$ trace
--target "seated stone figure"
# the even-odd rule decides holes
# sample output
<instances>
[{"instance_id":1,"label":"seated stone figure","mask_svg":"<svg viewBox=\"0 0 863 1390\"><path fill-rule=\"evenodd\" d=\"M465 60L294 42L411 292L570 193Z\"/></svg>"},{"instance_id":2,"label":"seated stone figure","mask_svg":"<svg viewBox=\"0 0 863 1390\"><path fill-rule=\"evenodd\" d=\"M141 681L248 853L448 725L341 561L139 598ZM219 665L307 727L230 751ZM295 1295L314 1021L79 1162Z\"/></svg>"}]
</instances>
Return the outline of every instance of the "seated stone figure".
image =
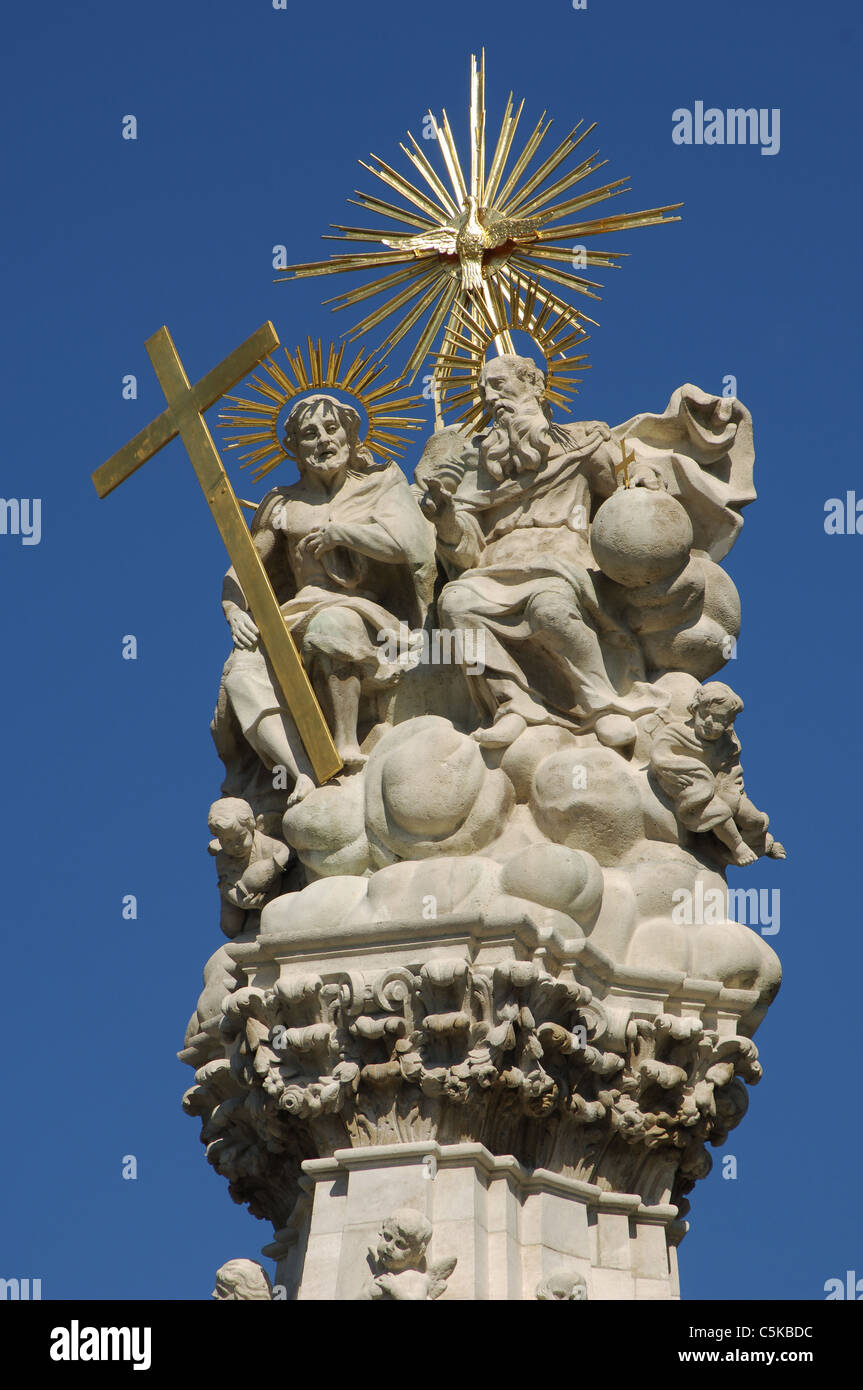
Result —
<instances>
[{"instance_id":1,"label":"seated stone figure","mask_svg":"<svg viewBox=\"0 0 863 1390\"><path fill-rule=\"evenodd\" d=\"M744 707L741 698L723 682L711 682L696 689L689 704L690 720L671 722L656 735L651 748L650 766L659 784L673 802L679 822L697 834L713 833L730 852L732 862L741 866L755 862L760 855L785 859L785 849L768 831L769 818L746 797L739 757L741 746L734 730L734 720Z\"/></svg>"},{"instance_id":2,"label":"seated stone figure","mask_svg":"<svg viewBox=\"0 0 863 1390\"><path fill-rule=\"evenodd\" d=\"M508 747L528 725L553 724L595 734L600 743L629 753L637 736L633 723L666 703L653 678L669 665L704 678L724 664L723 638L737 632L736 590L716 562L729 550L740 525L739 509L751 499L751 436L748 413L686 385L676 392L663 416L639 417L613 431L601 421L557 424L544 397L545 374L529 359L506 353L484 365L478 387L493 426L470 443L445 429L430 440L415 475L422 508L437 527L439 558L450 580L438 599L442 627L480 633L485 670L465 675L486 725L475 736L485 746ZM633 538L623 525L623 553L614 554L620 527L606 522L602 559L592 545L596 517L633 513L640 521ZM624 468L628 487L618 490Z\"/></svg>"},{"instance_id":3,"label":"seated stone figure","mask_svg":"<svg viewBox=\"0 0 863 1390\"><path fill-rule=\"evenodd\" d=\"M451 579L439 597L438 610L442 627L481 630L484 672L470 678L471 691L490 726L477 732L478 741L489 746L508 746L528 724L554 722L558 710L561 722L596 728L598 737L616 726L601 721L609 713L633 717L656 708L657 702L639 678L644 674L636 641L603 605L594 583L587 529L594 502L615 492L615 456L608 427L597 421L556 428L543 401L544 375L530 359L504 354L486 364L479 379L483 400L495 423L480 439L474 456L465 453L463 474L454 492L444 466L431 476L417 470L425 491L420 505L437 527L439 555ZM633 473L633 484L659 487L654 469L644 468Z\"/></svg>"},{"instance_id":4,"label":"seated stone figure","mask_svg":"<svg viewBox=\"0 0 863 1390\"><path fill-rule=\"evenodd\" d=\"M215 838L209 850L215 855L222 906L220 925L225 935L233 939L247 929L249 913L259 914L261 908L281 891L282 877L291 853L287 845L264 834L257 829L254 815L248 803L236 798L223 798L214 803L209 812L208 825Z\"/></svg>"},{"instance_id":5,"label":"seated stone figure","mask_svg":"<svg viewBox=\"0 0 863 1390\"><path fill-rule=\"evenodd\" d=\"M357 743L361 698L397 680L401 668L382 655L383 634L399 631L400 624L421 628L435 579L434 536L397 464L376 464L359 442L359 413L333 397L319 394L303 398L292 408L286 424L285 447L299 467L298 483L273 489L263 500L251 524L253 539L274 586L287 625L298 644L347 770L355 770L365 761ZM294 788L288 804L303 798L315 785L291 715L277 686L233 568L226 575L222 602L235 647L225 666L213 728L215 742L229 773L222 791L246 795L256 767L284 769Z\"/></svg>"}]
</instances>

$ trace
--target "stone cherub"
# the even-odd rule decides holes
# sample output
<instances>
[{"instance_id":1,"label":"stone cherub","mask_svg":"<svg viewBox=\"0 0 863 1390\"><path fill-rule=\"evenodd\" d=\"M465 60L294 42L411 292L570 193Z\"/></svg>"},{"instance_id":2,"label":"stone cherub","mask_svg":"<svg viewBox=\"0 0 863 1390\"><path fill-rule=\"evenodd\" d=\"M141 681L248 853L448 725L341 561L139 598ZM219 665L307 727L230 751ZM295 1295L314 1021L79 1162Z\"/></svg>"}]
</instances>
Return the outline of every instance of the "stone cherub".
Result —
<instances>
[{"instance_id":1,"label":"stone cherub","mask_svg":"<svg viewBox=\"0 0 863 1390\"><path fill-rule=\"evenodd\" d=\"M272 1285L268 1275L264 1269L258 1262L243 1258L228 1260L216 1273L216 1283L211 1295L215 1301L271 1301L273 1297Z\"/></svg>"},{"instance_id":2,"label":"stone cherub","mask_svg":"<svg viewBox=\"0 0 863 1390\"><path fill-rule=\"evenodd\" d=\"M226 937L234 938L244 930L250 913L257 912L280 891L282 876L292 853L286 844L265 834L258 827L251 807L244 799L225 797L212 804L208 818L208 825L215 838L209 845L210 854L215 854L219 889L222 900L220 926Z\"/></svg>"},{"instance_id":3,"label":"stone cherub","mask_svg":"<svg viewBox=\"0 0 863 1390\"><path fill-rule=\"evenodd\" d=\"M425 1257L432 1234L432 1224L418 1211L405 1208L395 1211L381 1226L377 1245L370 1247L370 1258L378 1272L365 1286L360 1298L368 1300L429 1301L437 1299L445 1290L447 1281L456 1266L457 1259L452 1257L427 1267Z\"/></svg>"},{"instance_id":4,"label":"stone cherub","mask_svg":"<svg viewBox=\"0 0 863 1390\"><path fill-rule=\"evenodd\" d=\"M667 723L656 735L651 748L650 767L659 784L673 803L678 820L688 829L699 834L712 832L730 852L732 863L741 866L751 864L763 855L784 860L785 848L768 832L769 818L746 797L740 760L741 745L734 730L735 717L743 710L743 700L723 682L711 682L697 687L688 706L690 718Z\"/></svg>"},{"instance_id":5,"label":"stone cherub","mask_svg":"<svg viewBox=\"0 0 863 1390\"><path fill-rule=\"evenodd\" d=\"M278 597L284 619L300 649L347 771L358 769L365 761L358 744L361 696L372 696L397 680L402 668L384 658L384 634L422 626L436 575L433 529L422 515L404 475L395 463L378 464L361 445L359 412L334 397L316 393L294 404L285 425L285 450L299 467L299 482L273 489L263 500L251 524L252 537ZM235 647L225 666L212 732L228 773L223 792L248 795L260 763L271 772L280 768L292 784L289 806L309 793L315 785L292 718L272 674L234 570L227 571L223 591L223 607Z\"/></svg>"}]
</instances>

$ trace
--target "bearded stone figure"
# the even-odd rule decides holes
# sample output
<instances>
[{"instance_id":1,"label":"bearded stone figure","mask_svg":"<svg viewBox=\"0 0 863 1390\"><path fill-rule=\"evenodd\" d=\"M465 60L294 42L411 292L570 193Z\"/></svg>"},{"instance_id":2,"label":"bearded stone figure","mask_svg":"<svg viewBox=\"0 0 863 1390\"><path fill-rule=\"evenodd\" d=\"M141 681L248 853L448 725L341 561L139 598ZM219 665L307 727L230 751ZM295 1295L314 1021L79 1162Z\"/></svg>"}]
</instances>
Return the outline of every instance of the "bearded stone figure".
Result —
<instances>
[{"instance_id":1,"label":"bearded stone figure","mask_svg":"<svg viewBox=\"0 0 863 1390\"><path fill-rule=\"evenodd\" d=\"M421 628L431 598L435 572L433 531L423 517L397 464L377 464L359 442L359 412L330 395L318 394L302 398L287 416L285 450L298 464L299 482L271 490L260 504L251 525L253 538L332 729L334 742L349 773L365 763L357 741L362 696L372 696L397 680L401 669L385 657L385 634L398 632L400 624ZM233 568L226 573L222 605L235 647L225 666L212 732L228 773L222 792L243 797L258 809L268 809L265 771L284 768L293 790L287 804L296 804L315 786L295 726L258 639L258 632Z\"/></svg>"},{"instance_id":2,"label":"bearded stone figure","mask_svg":"<svg viewBox=\"0 0 863 1390\"><path fill-rule=\"evenodd\" d=\"M545 376L532 360L506 353L484 365L479 390L493 426L468 444L453 429L431 441L416 474L422 509L437 527L438 555L450 580L437 601L443 628L481 631L485 670L467 677L485 724L474 736L485 747L508 747L529 725L556 724L594 734L599 742L624 752L636 738L635 720L667 705L668 695L650 679L672 665L698 675L705 664L713 670L727 658L714 651L720 634L736 634L739 615L733 584L714 561L729 549L740 523L739 507L751 498L751 448L747 447L748 416L738 402L723 401L686 386L676 393L663 417L641 416L614 431L602 422L556 423L544 398ZM603 529L608 543L600 563L590 543L600 504L618 493L622 441L633 446L623 516ZM674 636L701 623L686 658L665 659L654 634ZM639 527L648 534L634 573L613 537ZM654 500L633 497L633 489L649 490ZM637 634L644 627L654 640L643 645Z\"/></svg>"}]
</instances>

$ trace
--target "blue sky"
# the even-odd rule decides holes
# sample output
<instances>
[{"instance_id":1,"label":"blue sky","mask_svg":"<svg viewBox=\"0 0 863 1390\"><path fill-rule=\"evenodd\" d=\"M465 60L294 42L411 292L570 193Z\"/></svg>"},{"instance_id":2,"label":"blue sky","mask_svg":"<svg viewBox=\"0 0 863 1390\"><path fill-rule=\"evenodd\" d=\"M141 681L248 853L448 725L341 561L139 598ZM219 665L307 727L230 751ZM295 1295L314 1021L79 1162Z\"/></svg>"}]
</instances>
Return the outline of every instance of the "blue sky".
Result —
<instances>
[{"instance_id":1,"label":"blue sky","mask_svg":"<svg viewBox=\"0 0 863 1390\"><path fill-rule=\"evenodd\" d=\"M277 12L268 0L149 0L145 6L94 0L72 6L18 6L4 17L4 107L3 498L42 498L41 543L0 534L7 631L2 688L6 939L9 951L4 1093L8 1136L0 1160L5 1209L1 1276L42 1277L44 1297L205 1298L224 1259L257 1254L269 1230L231 1202L179 1104L192 1073L175 1061L206 958L221 941L205 814L221 777L207 727L229 641L218 601L225 556L181 444L173 444L105 502L97 500L89 473L164 408L143 341L166 322L194 380L270 317L286 344L346 327L321 306L322 284L273 285L272 246L284 242L296 261L329 254L319 234L341 220L370 150L395 163L407 128L419 136L425 109L446 106L462 144L469 54L485 44L491 123L514 88L532 125L546 107L560 137L581 117L596 121L609 179L631 174L634 191L612 211L684 201L683 222L613 239L631 257L607 275L578 412L614 423L664 404L684 380L718 393L729 373L754 416L759 496L727 565L742 595L744 620L737 660L725 673L747 703L739 724L748 789L771 814L790 858L731 875L737 886L781 887L782 990L757 1039L766 1074L726 1149L738 1159L738 1179L722 1180L720 1161L694 1194L692 1228L680 1251L687 1298L821 1298L826 1280L863 1267L857 1163L861 1109L849 1088L859 1008L860 583L863 536L825 534L825 501L863 487L855 427L860 260L846 230L858 226L860 8L838 4L611 0L477 3L296 5ZM781 110L781 149L674 144L671 113L696 103ZM139 660L121 660L123 635L138 637ZM138 400L121 399L124 374L138 375ZM138 896L138 921L122 920L121 899ZM125 114L138 117L138 140L120 138ZM120 1175L126 1154L138 1158L136 1182ZM258 497L247 476L233 473L238 491Z\"/></svg>"}]
</instances>

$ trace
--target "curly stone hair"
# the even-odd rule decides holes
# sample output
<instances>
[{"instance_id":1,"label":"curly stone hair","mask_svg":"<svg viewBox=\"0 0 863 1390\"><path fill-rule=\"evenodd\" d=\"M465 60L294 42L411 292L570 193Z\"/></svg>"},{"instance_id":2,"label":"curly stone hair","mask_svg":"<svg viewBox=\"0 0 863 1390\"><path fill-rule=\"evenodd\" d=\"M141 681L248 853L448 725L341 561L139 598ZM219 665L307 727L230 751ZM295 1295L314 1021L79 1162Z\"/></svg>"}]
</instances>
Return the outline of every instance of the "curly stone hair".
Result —
<instances>
[{"instance_id":1,"label":"curly stone hair","mask_svg":"<svg viewBox=\"0 0 863 1390\"><path fill-rule=\"evenodd\" d=\"M687 707L690 713L700 712L705 709L716 709L735 717L744 709L743 699L727 685L719 681L697 686Z\"/></svg>"},{"instance_id":2,"label":"curly stone hair","mask_svg":"<svg viewBox=\"0 0 863 1390\"><path fill-rule=\"evenodd\" d=\"M251 806L245 800L230 797L219 799L211 805L208 815L208 828L215 834L222 829L229 829L235 824L248 824L251 829L255 829L255 818Z\"/></svg>"}]
</instances>

